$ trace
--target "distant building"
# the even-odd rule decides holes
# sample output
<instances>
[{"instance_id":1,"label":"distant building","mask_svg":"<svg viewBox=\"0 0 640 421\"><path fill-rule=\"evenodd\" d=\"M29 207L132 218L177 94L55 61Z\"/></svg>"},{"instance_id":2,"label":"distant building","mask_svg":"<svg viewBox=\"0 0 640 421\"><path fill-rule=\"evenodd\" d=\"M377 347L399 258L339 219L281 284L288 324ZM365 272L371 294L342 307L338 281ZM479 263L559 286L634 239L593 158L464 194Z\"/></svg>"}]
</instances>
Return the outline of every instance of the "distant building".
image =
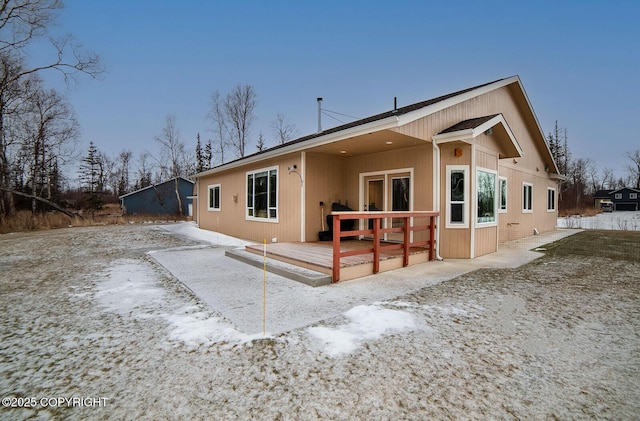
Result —
<instances>
[{"instance_id":1,"label":"distant building","mask_svg":"<svg viewBox=\"0 0 640 421\"><path fill-rule=\"evenodd\" d=\"M615 211L627 210L630 211L636 211L640 210L640 190L626 187L624 188L612 191L609 195Z\"/></svg>"},{"instance_id":2,"label":"distant building","mask_svg":"<svg viewBox=\"0 0 640 421\"><path fill-rule=\"evenodd\" d=\"M193 192L194 182L182 177L177 177L158 184L153 185L119 197L123 213L133 215L137 214L152 215L179 215L179 205L175 187L176 178L178 183L178 190L182 207L182 216L190 216L192 213L192 205L191 196Z\"/></svg>"},{"instance_id":3,"label":"distant building","mask_svg":"<svg viewBox=\"0 0 640 421\"><path fill-rule=\"evenodd\" d=\"M602 205L603 202L611 202L610 193L614 191L612 190L599 190L594 194L593 198L594 202L594 207L598 209L600 209Z\"/></svg>"}]
</instances>

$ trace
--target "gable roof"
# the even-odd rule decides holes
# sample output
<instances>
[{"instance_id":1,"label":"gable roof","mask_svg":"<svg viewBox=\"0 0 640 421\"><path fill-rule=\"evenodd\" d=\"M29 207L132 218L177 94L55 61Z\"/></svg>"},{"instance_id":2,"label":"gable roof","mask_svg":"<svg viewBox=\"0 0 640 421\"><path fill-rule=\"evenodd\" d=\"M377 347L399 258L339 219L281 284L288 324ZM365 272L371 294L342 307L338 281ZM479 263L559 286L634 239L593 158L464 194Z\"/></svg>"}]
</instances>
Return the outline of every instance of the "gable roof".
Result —
<instances>
[{"instance_id":1,"label":"gable roof","mask_svg":"<svg viewBox=\"0 0 640 421\"><path fill-rule=\"evenodd\" d=\"M610 194L614 191L613 190L609 190L605 189L605 190L597 190L593 197L595 199L600 199L609 198Z\"/></svg>"},{"instance_id":2,"label":"gable roof","mask_svg":"<svg viewBox=\"0 0 640 421\"><path fill-rule=\"evenodd\" d=\"M157 187L168 183L173 181L177 178L187 182L193 185L195 181L193 181L181 176L177 177L175 177L170 179L163 182L157 183L129 193L119 196L119 199L121 199L128 196L133 195L145 190L153 188L157 188Z\"/></svg>"},{"instance_id":3,"label":"gable roof","mask_svg":"<svg viewBox=\"0 0 640 421\"><path fill-rule=\"evenodd\" d=\"M627 190L631 192L633 192L640 193L640 189L637 189L628 187L624 187L616 190L612 190L611 189L610 194L612 194Z\"/></svg>"},{"instance_id":4,"label":"gable roof","mask_svg":"<svg viewBox=\"0 0 640 421\"><path fill-rule=\"evenodd\" d=\"M312 134L298 138L283 144L225 163L203 172L192 175L196 178L288 153L304 150L312 147L334 142L374 131L396 128L446 108L491 91L516 83L528 106L539 133L539 139L544 145L542 152L553 167L554 172L558 172L557 167L546 142L541 128L518 76L512 76L472 87L413 104L388 111ZM464 124L476 124L468 121ZM521 150L518 145L516 149Z\"/></svg>"},{"instance_id":5,"label":"gable roof","mask_svg":"<svg viewBox=\"0 0 640 421\"><path fill-rule=\"evenodd\" d=\"M440 143L455 141L466 141L475 138L481 134L496 127L496 131L500 130L498 141L506 152L500 154L500 158L513 157L520 157L524 154L522 149L502 114L491 115L475 118L462 121L448 128L433 136L433 140Z\"/></svg>"}]
</instances>

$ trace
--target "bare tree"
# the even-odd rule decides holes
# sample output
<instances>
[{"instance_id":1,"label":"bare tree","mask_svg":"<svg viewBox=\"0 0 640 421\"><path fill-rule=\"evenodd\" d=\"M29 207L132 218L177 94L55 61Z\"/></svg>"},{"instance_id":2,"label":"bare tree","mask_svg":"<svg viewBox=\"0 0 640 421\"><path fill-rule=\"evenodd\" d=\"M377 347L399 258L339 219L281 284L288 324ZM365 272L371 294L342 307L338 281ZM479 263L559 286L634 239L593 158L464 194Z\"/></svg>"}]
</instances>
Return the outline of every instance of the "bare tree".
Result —
<instances>
[{"instance_id":1,"label":"bare tree","mask_svg":"<svg viewBox=\"0 0 640 421\"><path fill-rule=\"evenodd\" d=\"M192 168L189 164L185 146L180 140L179 130L176 124L176 118L172 115L167 115L165 126L163 129L162 135L156 136L155 139L161 146L161 157L160 161L162 169L166 169L169 177L174 178L175 192L178 205L178 214L182 217L183 211L182 200L179 193L179 181L178 177L184 176L188 174Z\"/></svg>"},{"instance_id":2,"label":"bare tree","mask_svg":"<svg viewBox=\"0 0 640 421\"><path fill-rule=\"evenodd\" d=\"M20 182L14 182L14 190L28 190L32 196L31 209L35 215L39 201L35 197L42 197L51 201L61 181L59 164L72 156L78 134L78 125L73 111L67 101L54 90L47 90L43 88L41 80L34 74L23 80L19 106L14 112L4 116L10 130L5 130L5 140L10 139L5 145L13 145L20 150L13 158L11 163L14 173L21 172Z\"/></svg>"},{"instance_id":3,"label":"bare tree","mask_svg":"<svg viewBox=\"0 0 640 421\"><path fill-rule=\"evenodd\" d=\"M123 195L129 192L130 184L129 174L129 170L132 153L130 150L124 150L119 153L116 173L117 185L116 192L117 196Z\"/></svg>"},{"instance_id":4,"label":"bare tree","mask_svg":"<svg viewBox=\"0 0 640 421\"><path fill-rule=\"evenodd\" d=\"M13 130L11 116L18 108L14 106L21 101L23 92L20 88L24 80L40 72L48 70L58 71L66 81L75 80L76 75L83 74L96 78L104 72L98 56L83 50L70 34L56 39L48 30L55 25L58 11L64 7L61 0L0 0L0 193L0 221L14 212L14 204L11 194L6 193L11 190L11 173L13 169L11 146L7 140L7 133ZM32 56L28 54L27 47L36 41L40 45L49 44L51 55L43 54Z\"/></svg>"},{"instance_id":5,"label":"bare tree","mask_svg":"<svg viewBox=\"0 0 640 421\"><path fill-rule=\"evenodd\" d=\"M275 120L271 122L271 127L276 138L279 143L283 144L291 140L298 135L298 131L294 124L287 123L285 115L281 113L278 113Z\"/></svg>"},{"instance_id":6,"label":"bare tree","mask_svg":"<svg viewBox=\"0 0 640 421\"><path fill-rule=\"evenodd\" d=\"M212 122L214 127L213 130L217 139L217 148L216 152L220 157L220 163L225 163L225 152L229 143L228 138L228 133L225 116L222 100L219 92L215 91L211 96L210 105L211 108L208 115Z\"/></svg>"},{"instance_id":7,"label":"bare tree","mask_svg":"<svg viewBox=\"0 0 640 421\"><path fill-rule=\"evenodd\" d=\"M605 167L602 171L601 176L601 183L599 188L600 190L607 189L611 189L613 186L615 182L615 178L614 171L610 168Z\"/></svg>"},{"instance_id":8,"label":"bare tree","mask_svg":"<svg viewBox=\"0 0 640 421\"><path fill-rule=\"evenodd\" d=\"M625 154L631 162L627 167L629 173L629 177L635 189L640 189L640 149L633 151L629 151Z\"/></svg>"},{"instance_id":9,"label":"bare tree","mask_svg":"<svg viewBox=\"0 0 640 421\"><path fill-rule=\"evenodd\" d=\"M148 161L150 161L150 156L148 152L141 152L138 158L137 172L136 181L134 185L134 190L138 190L150 186L152 182L151 179L152 169L153 171L152 164Z\"/></svg>"},{"instance_id":10,"label":"bare tree","mask_svg":"<svg viewBox=\"0 0 640 421\"><path fill-rule=\"evenodd\" d=\"M238 86L226 96L224 103L224 110L232 147L236 150L237 157L244 157L245 153L251 126L255 119L254 111L255 109L257 96L254 89L251 85Z\"/></svg>"}]
</instances>

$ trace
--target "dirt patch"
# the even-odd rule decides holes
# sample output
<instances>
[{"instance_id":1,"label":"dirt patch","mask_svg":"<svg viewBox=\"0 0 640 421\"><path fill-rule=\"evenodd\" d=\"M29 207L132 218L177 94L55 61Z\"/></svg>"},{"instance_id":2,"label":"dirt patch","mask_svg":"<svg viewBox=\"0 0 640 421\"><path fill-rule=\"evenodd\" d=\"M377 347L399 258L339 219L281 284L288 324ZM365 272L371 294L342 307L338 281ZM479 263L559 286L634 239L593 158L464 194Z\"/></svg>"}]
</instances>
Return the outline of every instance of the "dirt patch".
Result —
<instances>
[{"instance_id":1,"label":"dirt patch","mask_svg":"<svg viewBox=\"0 0 640 421\"><path fill-rule=\"evenodd\" d=\"M273 338L240 343L222 339L214 342L182 341L171 321L188 313L217 322L220 315L202 304L165 271L145 255L147 251L195 244L145 225L81 228L0 236L0 308L4 308L0 326L0 398L105 397L104 406L37 405L32 408L0 407L1 419L287 419L306 420L319 419L637 419L640 408L640 264L636 252L640 239L625 233L609 232L605 235L588 231L547 246L548 255L520 268L509 270L480 270L374 306L410 315L414 323L408 331L391 331L364 341L353 352L336 356L326 352L308 326ZM121 287L142 294L134 282L138 272L143 273L148 294L128 303L104 303L105 290ZM342 314L313 326L338 330L350 321ZM119 286L115 284L124 268L132 268ZM595 240L598 246L584 246Z\"/></svg>"}]
</instances>

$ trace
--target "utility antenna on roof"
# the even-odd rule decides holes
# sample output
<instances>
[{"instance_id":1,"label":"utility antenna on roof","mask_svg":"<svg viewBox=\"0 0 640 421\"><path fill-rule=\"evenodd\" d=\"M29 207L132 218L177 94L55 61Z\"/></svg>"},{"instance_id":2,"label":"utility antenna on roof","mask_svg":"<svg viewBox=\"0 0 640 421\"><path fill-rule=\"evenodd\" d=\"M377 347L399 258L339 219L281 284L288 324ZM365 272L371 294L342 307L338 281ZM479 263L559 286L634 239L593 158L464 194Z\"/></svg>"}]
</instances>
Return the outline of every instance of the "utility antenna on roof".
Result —
<instances>
[{"instance_id":1,"label":"utility antenna on roof","mask_svg":"<svg viewBox=\"0 0 640 421\"><path fill-rule=\"evenodd\" d=\"M393 111L394 113L397 112L397 97L394 96L394 106Z\"/></svg>"},{"instance_id":2,"label":"utility antenna on roof","mask_svg":"<svg viewBox=\"0 0 640 421\"><path fill-rule=\"evenodd\" d=\"M321 117L322 110L321 105L321 104L323 100L322 96L317 98L318 108L318 133L322 132Z\"/></svg>"}]
</instances>

